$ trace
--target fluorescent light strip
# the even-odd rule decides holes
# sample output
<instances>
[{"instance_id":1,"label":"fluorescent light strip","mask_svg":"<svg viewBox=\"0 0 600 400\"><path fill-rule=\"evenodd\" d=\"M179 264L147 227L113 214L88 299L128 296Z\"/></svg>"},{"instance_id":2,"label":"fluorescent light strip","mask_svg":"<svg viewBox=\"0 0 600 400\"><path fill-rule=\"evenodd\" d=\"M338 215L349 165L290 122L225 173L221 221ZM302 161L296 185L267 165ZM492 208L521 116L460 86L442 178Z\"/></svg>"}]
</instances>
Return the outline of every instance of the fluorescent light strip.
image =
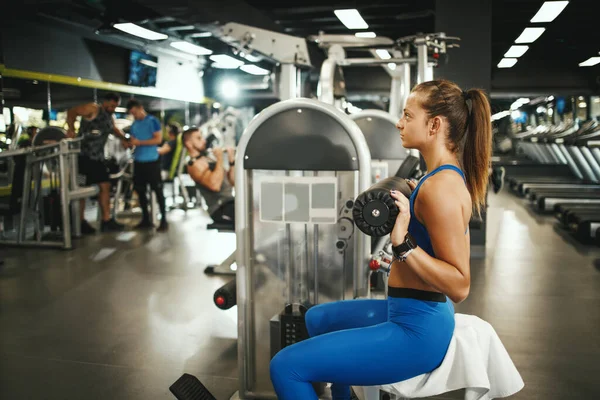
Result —
<instances>
[{"instance_id":1,"label":"fluorescent light strip","mask_svg":"<svg viewBox=\"0 0 600 400\"><path fill-rule=\"evenodd\" d=\"M503 58L499 63L497 66L499 68L510 68L514 66L517 62L518 60L515 58Z\"/></svg>"},{"instance_id":2,"label":"fluorescent light strip","mask_svg":"<svg viewBox=\"0 0 600 400\"><path fill-rule=\"evenodd\" d=\"M395 63L388 63L387 65L390 70L395 70L397 66Z\"/></svg>"},{"instance_id":3,"label":"fluorescent light strip","mask_svg":"<svg viewBox=\"0 0 600 400\"><path fill-rule=\"evenodd\" d=\"M236 69L240 66L236 66L231 64L226 64L214 63L210 66L212 66L212 68L221 69Z\"/></svg>"},{"instance_id":4,"label":"fluorescent light strip","mask_svg":"<svg viewBox=\"0 0 600 400\"><path fill-rule=\"evenodd\" d=\"M132 23L119 23L112 26L117 29L132 35L137 36L149 40L163 40L168 38L168 35L152 31Z\"/></svg>"},{"instance_id":5,"label":"fluorescent light strip","mask_svg":"<svg viewBox=\"0 0 600 400\"><path fill-rule=\"evenodd\" d=\"M600 57L596 56L597 57L591 57L587 60L578 64L581 67L587 67L594 66L600 63Z\"/></svg>"},{"instance_id":6,"label":"fluorescent light strip","mask_svg":"<svg viewBox=\"0 0 600 400\"><path fill-rule=\"evenodd\" d=\"M546 28L540 27L533 28L529 27L525 28L521 35L515 40L515 43L532 43L536 40L544 33L545 29Z\"/></svg>"},{"instance_id":7,"label":"fluorescent light strip","mask_svg":"<svg viewBox=\"0 0 600 400\"><path fill-rule=\"evenodd\" d=\"M157 62L152 61L150 60L144 59L140 59L139 63L146 65L150 67L157 68L158 66Z\"/></svg>"},{"instance_id":8,"label":"fluorescent light strip","mask_svg":"<svg viewBox=\"0 0 600 400\"><path fill-rule=\"evenodd\" d=\"M391 55L390 54L387 50L383 49L378 49L377 48L376 53L380 58L384 60L391 59Z\"/></svg>"},{"instance_id":9,"label":"fluorescent light strip","mask_svg":"<svg viewBox=\"0 0 600 400\"><path fill-rule=\"evenodd\" d=\"M188 35L187 36L187 37L194 38L204 38L213 36L212 32L201 32L199 33L195 33Z\"/></svg>"},{"instance_id":10,"label":"fluorescent light strip","mask_svg":"<svg viewBox=\"0 0 600 400\"><path fill-rule=\"evenodd\" d=\"M268 75L269 71L267 70L251 64L247 64L240 67L241 70L250 74L255 75Z\"/></svg>"},{"instance_id":11,"label":"fluorescent light strip","mask_svg":"<svg viewBox=\"0 0 600 400\"><path fill-rule=\"evenodd\" d=\"M511 115L511 112L509 111L501 111L491 116L492 121L498 120L510 115Z\"/></svg>"},{"instance_id":12,"label":"fluorescent light strip","mask_svg":"<svg viewBox=\"0 0 600 400\"><path fill-rule=\"evenodd\" d=\"M524 45L513 45L504 55L504 57L511 58L517 58L522 56L527 51L529 47Z\"/></svg>"},{"instance_id":13,"label":"fluorescent light strip","mask_svg":"<svg viewBox=\"0 0 600 400\"><path fill-rule=\"evenodd\" d=\"M546 1L541 7L531 20L530 22L535 23L543 23L552 22L564 9L568 5L569 1Z\"/></svg>"},{"instance_id":14,"label":"fluorescent light strip","mask_svg":"<svg viewBox=\"0 0 600 400\"><path fill-rule=\"evenodd\" d=\"M197 55L208 55L212 54L212 51L206 48L188 42L182 41L178 41L176 42L171 42L170 45L175 48L181 51L192 54Z\"/></svg>"},{"instance_id":15,"label":"fluorescent light strip","mask_svg":"<svg viewBox=\"0 0 600 400\"><path fill-rule=\"evenodd\" d=\"M356 34L355 32L355 37L360 38L376 38L376 33L374 32L357 32Z\"/></svg>"},{"instance_id":16,"label":"fluorescent light strip","mask_svg":"<svg viewBox=\"0 0 600 400\"><path fill-rule=\"evenodd\" d=\"M368 24L364 20L360 14L357 9L345 9L341 10L335 10L334 13L343 24L349 29L368 29Z\"/></svg>"},{"instance_id":17,"label":"fluorescent light strip","mask_svg":"<svg viewBox=\"0 0 600 400\"><path fill-rule=\"evenodd\" d=\"M245 64L244 62L224 54L220 54L218 55L211 55L209 58L220 66L219 68L225 68L232 69L240 67ZM213 63L213 67L215 66Z\"/></svg>"}]
</instances>

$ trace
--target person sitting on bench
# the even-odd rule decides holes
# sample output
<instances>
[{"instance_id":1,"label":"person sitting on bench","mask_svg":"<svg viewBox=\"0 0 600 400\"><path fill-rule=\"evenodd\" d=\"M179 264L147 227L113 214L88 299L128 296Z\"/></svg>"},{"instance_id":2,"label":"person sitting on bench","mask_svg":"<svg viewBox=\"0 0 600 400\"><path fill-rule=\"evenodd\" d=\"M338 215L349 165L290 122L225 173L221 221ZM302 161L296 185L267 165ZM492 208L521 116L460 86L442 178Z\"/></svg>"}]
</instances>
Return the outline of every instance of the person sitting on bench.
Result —
<instances>
[{"instance_id":1,"label":"person sitting on bench","mask_svg":"<svg viewBox=\"0 0 600 400\"><path fill-rule=\"evenodd\" d=\"M196 184L207 205L209 214L215 223L229 223L234 226L235 218L235 205L233 192L234 182L234 172L235 152L234 148L211 148L211 155L207 150L207 142L198 128L193 127L183 132L183 143L188 153L187 172ZM230 165L227 172L224 166L225 161ZM224 158L227 153L227 162Z\"/></svg>"},{"instance_id":2,"label":"person sitting on bench","mask_svg":"<svg viewBox=\"0 0 600 400\"><path fill-rule=\"evenodd\" d=\"M332 399L349 400L351 395L350 385L371 386L397 383L435 370L445 358L455 327L454 306L467 298L470 288L470 247L469 224L473 211L478 212L485 207L492 136L490 105L485 93L478 89L462 90L454 83L444 80L422 82L414 88L408 98L402 117L397 125L403 146L408 149L417 149L425 161L428 173L417 184L409 183L412 193L409 199L395 190L390 194L399 210L390 238L394 257L388 281L387 299L359 299L324 303L313 306L305 314L306 327L310 338L281 349L270 362L270 375L278 399L289 400L318 400L312 382L331 382Z\"/></svg>"}]
</instances>

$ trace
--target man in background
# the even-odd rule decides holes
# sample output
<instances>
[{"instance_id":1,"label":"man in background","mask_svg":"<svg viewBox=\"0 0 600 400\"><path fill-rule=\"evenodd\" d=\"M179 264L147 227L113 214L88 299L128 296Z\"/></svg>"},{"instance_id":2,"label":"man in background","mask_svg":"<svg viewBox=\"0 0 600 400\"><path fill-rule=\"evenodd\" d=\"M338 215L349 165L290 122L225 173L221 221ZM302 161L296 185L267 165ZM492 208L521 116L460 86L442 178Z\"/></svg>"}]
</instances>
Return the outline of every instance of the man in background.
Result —
<instances>
[{"instance_id":1,"label":"man in background","mask_svg":"<svg viewBox=\"0 0 600 400\"><path fill-rule=\"evenodd\" d=\"M213 160L207 156L207 141L202 135L198 128L190 128L183 133L183 142L189 156L187 167L187 172L196 184L208 207L208 212L214 222L223 222L235 224L235 205L233 191L235 181L234 174L235 151L232 147L225 150L221 148L212 149ZM229 170L225 170L224 162L228 162Z\"/></svg>"},{"instance_id":2,"label":"man in background","mask_svg":"<svg viewBox=\"0 0 600 400\"><path fill-rule=\"evenodd\" d=\"M162 136L161 125L158 119L151 115L147 114L141 102L135 99L131 99L127 105L127 110L135 119L130 129L130 145L135 146L134 157L134 189L138 194L141 210L142 208L143 218L137 229L154 228L149 212L147 192L147 186L149 185L151 189L156 195L161 214L161 221L157 231L163 232L168 230L168 226L166 212L165 200L161 175L161 165L159 159L158 145L162 142Z\"/></svg>"},{"instance_id":3,"label":"man in background","mask_svg":"<svg viewBox=\"0 0 600 400\"><path fill-rule=\"evenodd\" d=\"M115 109L120 105L120 95L113 93L106 93L101 104L91 103L80 105L69 109L67 113L68 137L72 138L76 136L74 124L78 116L82 116L78 135L83 137L79 161L79 172L78 183L83 186L98 185L99 189L98 199L102 216L101 231L103 232L124 230L124 226L117 223L110 215L110 191L111 187L108 167L104 161L104 149L109 135L113 134L125 141L124 133L115 126L114 115ZM80 208L81 230L83 234L93 234L96 230L84 219L85 207L85 199L82 199Z\"/></svg>"},{"instance_id":4,"label":"man in background","mask_svg":"<svg viewBox=\"0 0 600 400\"><path fill-rule=\"evenodd\" d=\"M166 180L169 175L172 166L174 154L177 147L177 136L181 133L181 129L179 124L175 123L171 123L167 125L168 140L166 141L159 147L158 152L161 158L161 164L162 174L163 180Z\"/></svg>"}]
</instances>

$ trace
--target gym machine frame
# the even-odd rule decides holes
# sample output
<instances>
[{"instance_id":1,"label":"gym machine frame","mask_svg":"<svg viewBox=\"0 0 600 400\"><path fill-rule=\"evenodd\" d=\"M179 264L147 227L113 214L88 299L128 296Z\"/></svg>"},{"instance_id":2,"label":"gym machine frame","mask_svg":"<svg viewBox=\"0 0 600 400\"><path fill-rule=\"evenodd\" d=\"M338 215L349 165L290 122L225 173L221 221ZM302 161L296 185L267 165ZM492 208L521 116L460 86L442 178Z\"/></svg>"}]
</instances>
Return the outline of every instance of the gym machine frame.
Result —
<instances>
[{"instance_id":1,"label":"gym machine frame","mask_svg":"<svg viewBox=\"0 0 600 400\"><path fill-rule=\"evenodd\" d=\"M248 147L256 133L259 139L267 130L263 125L293 114L311 113L334 123L345 132L346 140L350 139L357 154L353 162L357 164L353 186L354 196L368 188L371 184L370 169L370 154L363 135L358 126L342 112L332 106L308 99L296 99L278 103L269 107L255 117L247 128L239 143L236 158L236 225L237 247L236 255L237 265L238 340L239 393L234 394L233 399L247 399L251 398L276 399L273 392L256 391L255 353L265 348L256 346L254 313L258 306L254 296L257 284L254 280L254 269L257 264L257 255L253 254L257 244L253 226L259 222L254 198L255 194L254 171L281 172L307 171L307 169L295 169L291 170L258 168L254 169ZM368 296L368 254L370 254L370 237L355 232L350 239L352 251L352 298ZM291 277L296 275L294 261L290 257L290 267L287 271L286 284L289 299L295 283ZM310 262L315 270L314 280L318 280L318 267L324 267L319 262L319 251L313 250L316 257ZM318 287L315 287L314 303L318 304ZM316 233L314 240L318 246L322 246ZM289 234L291 223L284 223ZM319 223L312 223L317 233ZM338 219L338 230L344 231L341 225ZM331 132L321 134L325 139ZM336 250L332 244L332 253ZM314 172L319 171L315 165ZM307 270L309 260L307 255ZM285 236L290 240L290 235Z\"/></svg>"},{"instance_id":2,"label":"gym machine frame","mask_svg":"<svg viewBox=\"0 0 600 400\"><path fill-rule=\"evenodd\" d=\"M280 99L285 100L300 97L301 92L298 66L305 67L311 67L307 45L304 39L292 36L237 23L227 23L217 33L217 37L234 48L234 53L243 57L258 52L264 57L281 64L281 72L278 89ZM236 275L236 270L231 268L236 261L236 251L235 251L219 264L214 266L208 266L206 272L212 275ZM208 129L215 122L211 121L200 127L201 131ZM236 188L236 198L240 194ZM181 165L179 174L183 171Z\"/></svg>"},{"instance_id":3,"label":"gym machine frame","mask_svg":"<svg viewBox=\"0 0 600 400\"><path fill-rule=\"evenodd\" d=\"M440 56L446 55L447 49L460 46L456 43L461 38L453 37L448 37L444 32L439 33L421 34L400 38L395 41L386 37L368 38L356 38L351 35L338 35L320 34L308 38L327 50L328 56L321 68L318 91L318 99L329 104L334 104L335 71L339 67L368 66L383 66L392 78L390 97L389 113L394 117L399 117L402 109L411 90L411 66L417 66L417 84L433 79L433 66L438 64ZM374 58L346 58L345 48L357 48L368 49ZM391 50L392 58L388 59L383 59L377 54L375 49ZM416 56L411 56L411 49L414 45L417 50ZM390 68L387 64L396 64L395 69ZM432 57L427 56L432 48Z\"/></svg>"},{"instance_id":4,"label":"gym machine frame","mask_svg":"<svg viewBox=\"0 0 600 400\"><path fill-rule=\"evenodd\" d=\"M72 224L73 220L73 236L77 237L81 236L81 226L79 222L79 200L93 196L98 193L98 187L81 187L77 186L78 164L78 156L81 150L81 138L78 139L64 139L56 143L34 147L24 150L9 151L0 153L0 157L9 157L20 154L27 153L26 164L23 178L24 182L23 189L20 219L17 229L17 236L15 240L0 240L0 244L22 246L55 247L66 249L72 249ZM49 161L55 161L58 167L58 176L60 189L62 228L63 241L43 239L43 227L42 178L42 166ZM35 240L26 239L27 218L28 214L34 214ZM31 204L31 193L36 200L35 204Z\"/></svg>"}]
</instances>

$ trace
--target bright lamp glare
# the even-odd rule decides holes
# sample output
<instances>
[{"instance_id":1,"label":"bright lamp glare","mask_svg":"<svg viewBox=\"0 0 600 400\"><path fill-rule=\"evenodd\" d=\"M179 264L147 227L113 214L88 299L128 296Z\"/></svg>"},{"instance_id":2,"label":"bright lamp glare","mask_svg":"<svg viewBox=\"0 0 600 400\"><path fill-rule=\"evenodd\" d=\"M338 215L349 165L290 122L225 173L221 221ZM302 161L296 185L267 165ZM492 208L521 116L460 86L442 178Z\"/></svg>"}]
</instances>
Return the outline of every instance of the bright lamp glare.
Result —
<instances>
[{"instance_id":1,"label":"bright lamp glare","mask_svg":"<svg viewBox=\"0 0 600 400\"><path fill-rule=\"evenodd\" d=\"M206 48L188 42L182 41L176 41L178 42L173 42L169 45L181 51L196 55L208 55L212 54L212 51Z\"/></svg>"},{"instance_id":2,"label":"bright lamp glare","mask_svg":"<svg viewBox=\"0 0 600 400\"><path fill-rule=\"evenodd\" d=\"M168 38L168 35L152 31L132 23L120 23L112 25L117 29L130 34L136 36L149 40L163 40Z\"/></svg>"},{"instance_id":3,"label":"bright lamp glare","mask_svg":"<svg viewBox=\"0 0 600 400\"><path fill-rule=\"evenodd\" d=\"M585 61L578 64L581 67L586 67L593 66L600 63L600 57L590 57L589 59Z\"/></svg>"},{"instance_id":4,"label":"bright lamp glare","mask_svg":"<svg viewBox=\"0 0 600 400\"><path fill-rule=\"evenodd\" d=\"M499 63L497 66L499 68L510 68L514 66L517 62L517 59L515 58L503 58Z\"/></svg>"},{"instance_id":5,"label":"bright lamp glare","mask_svg":"<svg viewBox=\"0 0 600 400\"><path fill-rule=\"evenodd\" d=\"M209 58L223 68L230 68L234 69L244 65L244 62L224 54L219 54L217 55L211 55Z\"/></svg>"},{"instance_id":6,"label":"bright lamp glare","mask_svg":"<svg viewBox=\"0 0 600 400\"><path fill-rule=\"evenodd\" d=\"M235 81L231 80L226 80L221 83L221 94L225 97L232 98L237 97L239 93L239 89L238 86Z\"/></svg>"},{"instance_id":7,"label":"bright lamp glare","mask_svg":"<svg viewBox=\"0 0 600 400\"><path fill-rule=\"evenodd\" d=\"M536 40L544 33L545 29L545 28L541 27L537 27L535 28L525 28L521 35L515 40L515 43L532 43Z\"/></svg>"},{"instance_id":8,"label":"bright lamp glare","mask_svg":"<svg viewBox=\"0 0 600 400\"><path fill-rule=\"evenodd\" d=\"M511 113L510 111L503 111L492 115L491 119L494 121L501 119L512 114Z\"/></svg>"},{"instance_id":9,"label":"bright lamp glare","mask_svg":"<svg viewBox=\"0 0 600 400\"><path fill-rule=\"evenodd\" d=\"M356 34L355 32L355 37L362 38L374 38L376 37L376 33L374 32L357 32Z\"/></svg>"},{"instance_id":10,"label":"bright lamp glare","mask_svg":"<svg viewBox=\"0 0 600 400\"><path fill-rule=\"evenodd\" d=\"M345 9L341 10L335 10L334 13L343 24L349 29L368 29L368 24L364 20L360 14L357 9Z\"/></svg>"},{"instance_id":11,"label":"bright lamp glare","mask_svg":"<svg viewBox=\"0 0 600 400\"><path fill-rule=\"evenodd\" d=\"M520 57L527 52L527 51L529 47L524 45L514 45L510 47L510 48L504 55L504 57L511 58L516 58Z\"/></svg>"},{"instance_id":12,"label":"bright lamp glare","mask_svg":"<svg viewBox=\"0 0 600 400\"><path fill-rule=\"evenodd\" d=\"M269 71L265 69L259 67L255 65L247 64L249 65L244 65L240 67L241 70L250 74L255 75L268 75Z\"/></svg>"},{"instance_id":13,"label":"bright lamp glare","mask_svg":"<svg viewBox=\"0 0 600 400\"><path fill-rule=\"evenodd\" d=\"M388 63L387 65L390 70L395 70L397 66L395 63Z\"/></svg>"},{"instance_id":14,"label":"bright lamp glare","mask_svg":"<svg viewBox=\"0 0 600 400\"><path fill-rule=\"evenodd\" d=\"M530 22L535 23L545 23L553 21L564 9L568 5L569 1L546 1L535 15Z\"/></svg>"},{"instance_id":15,"label":"bright lamp glare","mask_svg":"<svg viewBox=\"0 0 600 400\"><path fill-rule=\"evenodd\" d=\"M376 53L382 60L391 59L391 55L390 54L387 50L383 49L378 49L377 51L376 49Z\"/></svg>"}]
</instances>

